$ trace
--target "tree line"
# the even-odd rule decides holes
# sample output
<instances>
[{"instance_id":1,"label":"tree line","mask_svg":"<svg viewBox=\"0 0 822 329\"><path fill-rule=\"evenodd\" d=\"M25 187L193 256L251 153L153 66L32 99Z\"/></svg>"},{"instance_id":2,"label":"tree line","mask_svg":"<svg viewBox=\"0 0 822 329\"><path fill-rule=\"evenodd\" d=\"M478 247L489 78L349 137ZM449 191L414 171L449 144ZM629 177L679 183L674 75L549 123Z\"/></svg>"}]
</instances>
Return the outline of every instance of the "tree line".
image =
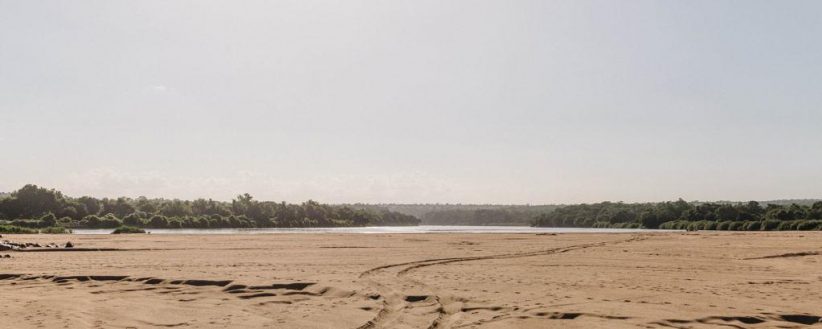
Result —
<instances>
[{"instance_id":1,"label":"tree line","mask_svg":"<svg viewBox=\"0 0 822 329\"><path fill-rule=\"evenodd\" d=\"M145 197L133 198L97 198L86 196L75 198L63 195L60 191L44 188L29 184L0 198L0 225L28 228L62 227L69 228L115 228L123 225L152 228L210 228L331 227L418 225L421 221L416 217L381 208L367 209L356 209L346 206L334 206L310 200L299 204L290 204L283 202L257 201L249 194L239 195L229 203L208 199L186 200L150 199Z\"/></svg>"},{"instance_id":2,"label":"tree line","mask_svg":"<svg viewBox=\"0 0 822 329\"><path fill-rule=\"evenodd\" d=\"M444 210L434 211L424 214L421 219L423 223L433 225L461 225L484 226L492 225L503 226L528 226L538 212L537 211L518 207L511 207L509 208L487 209L477 209L473 210L463 209Z\"/></svg>"},{"instance_id":3,"label":"tree line","mask_svg":"<svg viewBox=\"0 0 822 329\"><path fill-rule=\"evenodd\" d=\"M549 227L631 228L707 230L822 230L822 201L817 201L811 204L768 204L764 206L755 201L740 203L725 202L721 203L709 203L687 202L681 199L673 202L647 203L634 203L630 204L609 202L563 206L551 212L541 214L535 218L532 224L536 226Z\"/></svg>"},{"instance_id":4,"label":"tree line","mask_svg":"<svg viewBox=\"0 0 822 329\"><path fill-rule=\"evenodd\" d=\"M549 212L558 207L557 205L509 205L487 204L352 204L348 206L358 209L368 209L383 208L411 215L421 219L421 225L461 225L484 226L490 225L515 226L529 226L536 215L545 212Z\"/></svg>"}]
</instances>

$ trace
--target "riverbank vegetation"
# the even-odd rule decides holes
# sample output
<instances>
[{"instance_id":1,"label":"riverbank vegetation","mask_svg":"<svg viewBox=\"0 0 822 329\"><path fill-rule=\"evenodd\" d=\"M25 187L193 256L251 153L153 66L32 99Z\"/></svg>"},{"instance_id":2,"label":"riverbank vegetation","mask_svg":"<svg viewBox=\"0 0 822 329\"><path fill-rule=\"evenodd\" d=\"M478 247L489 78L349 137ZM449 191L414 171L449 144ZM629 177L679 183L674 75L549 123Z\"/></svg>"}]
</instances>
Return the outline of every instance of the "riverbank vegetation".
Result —
<instances>
[{"instance_id":1,"label":"riverbank vegetation","mask_svg":"<svg viewBox=\"0 0 822 329\"><path fill-rule=\"evenodd\" d=\"M257 228L280 227L339 227L417 225L421 223L432 225L528 225L549 227L631 228L750 231L773 230L822 230L822 201L792 200L781 200L773 202L687 202L683 200L655 203L632 203L610 202L559 206L553 205L534 206L526 205L368 205L364 204L344 205L328 205L309 200L300 204L290 204L283 202L258 201L248 194L239 195L229 202L201 199L191 201L139 198L117 198L69 197L56 190L27 185L19 190L0 196L0 233L66 233L73 228L102 228L113 229L125 226L137 228Z\"/></svg>"},{"instance_id":2,"label":"riverbank vegetation","mask_svg":"<svg viewBox=\"0 0 822 329\"><path fill-rule=\"evenodd\" d=\"M560 206L556 205L511 205L489 204L350 204L349 206L355 209L375 210L386 209L414 216L421 219L421 225L439 225L502 226L529 226L536 215L549 212Z\"/></svg>"},{"instance_id":3,"label":"riverbank vegetation","mask_svg":"<svg viewBox=\"0 0 822 329\"><path fill-rule=\"evenodd\" d=\"M425 214L421 219L424 224L433 225L458 225L487 226L491 225L498 226L528 226L536 215L537 216L544 207L539 208L540 210L525 206L510 206L510 207L491 209L457 209L433 211Z\"/></svg>"},{"instance_id":4,"label":"riverbank vegetation","mask_svg":"<svg viewBox=\"0 0 822 329\"><path fill-rule=\"evenodd\" d=\"M690 203L680 199L674 202L648 203L636 203L632 204L608 202L563 206L551 212L541 214L535 218L533 225L547 227L634 228L704 230L758 231L763 230L822 230L822 200L809 204L769 204L763 205L755 201L740 203L725 202L721 203Z\"/></svg>"},{"instance_id":5,"label":"riverbank vegetation","mask_svg":"<svg viewBox=\"0 0 822 329\"><path fill-rule=\"evenodd\" d=\"M75 228L116 228L124 225L142 228L243 228L266 227L342 227L367 226L419 225L420 220L416 217L384 209L355 209L345 206L333 206L310 200L300 204L290 204L283 202L258 201L248 194L240 195L230 202L201 199L190 201L186 200L150 199L144 197L132 198L100 199L86 196L77 198L66 196L60 192L31 184L0 198L0 225L34 230L52 227Z\"/></svg>"},{"instance_id":6,"label":"riverbank vegetation","mask_svg":"<svg viewBox=\"0 0 822 329\"><path fill-rule=\"evenodd\" d=\"M22 227L11 225L0 225L0 234L38 234L39 232L38 230L29 228Z\"/></svg>"},{"instance_id":7,"label":"riverbank vegetation","mask_svg":"<svg viewBox=\"0 0 822 329\"><path fill-rule=\"evenodd\" d=\"M139 234L146 233L146 231L140 228L131 226L120 226L113 231L112 234Z\"/></svg>"}]
</instances>

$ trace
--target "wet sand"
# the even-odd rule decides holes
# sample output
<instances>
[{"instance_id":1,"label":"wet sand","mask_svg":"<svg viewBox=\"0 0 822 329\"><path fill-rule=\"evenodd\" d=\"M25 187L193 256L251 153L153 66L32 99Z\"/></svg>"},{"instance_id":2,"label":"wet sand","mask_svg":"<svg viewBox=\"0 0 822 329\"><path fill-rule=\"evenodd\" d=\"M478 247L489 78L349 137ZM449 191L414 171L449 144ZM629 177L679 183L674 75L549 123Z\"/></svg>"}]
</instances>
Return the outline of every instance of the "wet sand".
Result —
<instances>
[{"instance_id":1,"label":"wet sand","mask_svg":"<svg viewBox=\"0 0 822 329\"><path fill-rule=\"evenodd\" d=\"M699 233L593 234L321 234L72 236L60 235L5 235L1 238L17 242L64 243L71 240L78 248L112 248L116 251L54 252L0 252L13 258L0 258L0 328L21 328L638 328L789 328L822 327L822 236L822 232Z\"/></svg>"}]
</instances>

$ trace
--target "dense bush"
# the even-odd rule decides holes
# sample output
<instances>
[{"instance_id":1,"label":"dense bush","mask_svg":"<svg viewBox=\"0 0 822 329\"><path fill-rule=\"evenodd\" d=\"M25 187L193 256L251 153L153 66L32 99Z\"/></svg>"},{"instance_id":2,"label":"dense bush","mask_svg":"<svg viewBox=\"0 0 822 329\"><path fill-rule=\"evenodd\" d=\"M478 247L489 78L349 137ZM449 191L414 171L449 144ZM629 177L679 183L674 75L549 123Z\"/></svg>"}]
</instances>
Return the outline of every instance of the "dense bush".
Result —
<instances>
[{"instance_id":1,"label":"dense bush","mask_svg":"<svg viewBox=\"0 0 822 329\"><path fill-rule=\"evenodd\" d=\"M780 231L792 231L796 230L799 225L799 223L804 222L801 220L793 220L789 221L785 221L779 224L781 225Z\"/></svg>"},{"instance_id":2,"label":"dense bush","mask_svg":"<svg viewBox=\"0 0 822 329\"><path fill-rule=\"evenodd\" d=\"M707 221L693 222L683 221L672 221L666 222L660 225L660 229L678 229L701 230L745 231L781 231L804 230L822 230L822 220L798 220L782 221L774 220L734 222L734 221L711 222Z\"/></svg>"},{"instance_id":3,"label":"dense bush","mask_svg":"<svg viewBox=\"0 0 822 329\"><path fill-rule=\"evenodd\" d=\"M448 209L431 211L424 214L421 219L424 224L431 225L474 225L478 226L493 225L527 225L532 221L534 217L546 209L553 210L554 207L542 206L535 206L531 207L527 206L499 206L498 208L462 209Z\"/></svg>"},{"instance_id":4,"label":"dense bush","mask_svg":"<svg viewBox=\"0 0 822 329\"><path fill-rule=\"evenodd\" d=\"M796 230L818 230L822 229L822 220L808 220L806 221L800 221L797 223Z\"/></svg>"},{"instance_id":5,"label":"dense bush","mask_svg":"<svg viewBox=\"0 0 822 329\"><path fill-rule=\"evenodd\" d=\"M193 201L138 198L97 199L90 197L70 198L57 191L38 187L34 185L27 185L0 200L0 223L33 229L58 226L69 228L116 228L122 226L161 228L241 228L264 227L316 227L394 225L418 225L421 221L415 217L374 206L367 209L328 205L309 200L301 204L293 204L257 201L247 194L240 195L230 202L199 199Z\"/></svg>"},{"instance_id":6,"label":"dense bush","mask_svg":"<svg viewBox=\"0 0 822 329\"><path fill-rule=\"evenodd\" d=\"M141 226L145 225L143 218L146 214L142 212L136 212L128 215L123 218L123 224L126 226Z\"/></svg>"},{"instance_id":7,"label":"dense bush","mask_svg":"<svg viewBox=\"0 0 822 329\"><path fill-rule=\"evenodd\" d=\"M57 221L57 220L56 216L52 213L48 213L44 215L39 219L41 227L52 227L56 225Z\"/></svg>"},{"instance_id":8,"label":"dense bush","mask_svg":"<svg viewBox=\"0 0 822 329\"><path fill-rule=\"evenodd\" d=\"M748 221L750 222L745 222L746 224L744 230L751 231L753 231L760 230L762 226L762 222L756 221Z\"/></svg>"},{"instance_id":9,"label":"dense bush","mask_svg":"<svg viewBox=\"0 0 822 329\"><path fill-rule=\"evenodd\" d=\"M594 222L592 225L593 228L610 228L610 225L612 225L608 222Z\"/></svg>"},{"instance_id":10,"label":"dense bush","mask_svg":"<svg viewBox=\"0 0 822 329\"><path fill-rule=\"evenodd\" d=\"M766 220L761 222L761 230L766 231L770 231L777 230L781 223L783 223L782 221L774 220Z\"/></svg>"},{"instance_id":11,"label":"dense bush","mask_svg":"<svg viewBox=\"0 0 822 329\"><path fill-rule=\"evenodd\" d=\"M37 234L38 230L25 227L14 226L10 225L0 225L0 234Z\"/></svg>"},{"instance_id":12,"label":"dense bush","mask_svg":"<svg viewBox=\"0 0 822 329\"><path fill-rule=\"evenodd\" d=\"M680 230L687 229L689 224L689 222L679 220L681 221L671 221L663 223L659 226L660 229L673 230Z\"/></svg>"},{"instance_id":13,"label":"dense bush","mask_svg":"<svg viewBox=\"0 0 822 329\"><path fill-rule=\"evenodd\" d=\"M122 226L117 228L111 233L114 234L135 234L146 233L146 231L140 228L129 226Z\"/></svg>"},{"instance_id":14,"label":"dense bush","mask_svg":"<svg viewBox=\"0 0 822 329\"><path fill-rule=\"evenodd\" d=\"M121 220L117 218L114 214L110 213L99 219L100 220L99 225L96 227L105 228L115 228L121 226L123 224Z\"/></svg>"},{"instance_id":15,"label":"dense bush","mask_svg":"<svg viewBox=\"0 0 822 329\"><path fill-rule=\"evenodd\" d=\"M56 227L50 227L44 228L39 230L40 233L45 234L69 234L73 232L71 230L64 227L58 227L60 226Z\"/></svg>"},{"instance_id":16,"label":"dense bush","mask_svg":"<svg viewBox=\"0 0 822 329\"><path fill-rule=\"evenodd\" d=\"M610 228L631 229L638 229L642 227L640 223L615 223L610 225Z\"/></svg>"},{"instance_id":17,"label":"dense bush","mask_svg":"<svg viewBox=\"0 0 822 329\"><path fill-rule=\"evenodd\" d=\"M635 227L683 230L728 230L732 231L761 230L813 230L820 226L816 224L822 219L822 202L817 202L811 205L783 205L769 204L763 208L759 203L753 201L745 203L689 203L682 200L672 202L626 204L608 202L563 206L552 212L541 214L534 219L533 225L555 227Z\"/></svg>"},{"instance_id":18,"label":"dense bush","mask_svg":"<svg viewBox=\"0 0 822 329\"><path fill-rule=\"evenodd\" d=\"M38 228L42 226L41 222L39 220L27 219L15 219L11 221L7 223L7 224L18 227L33 228Z\"/></svg>"}]
</instances>

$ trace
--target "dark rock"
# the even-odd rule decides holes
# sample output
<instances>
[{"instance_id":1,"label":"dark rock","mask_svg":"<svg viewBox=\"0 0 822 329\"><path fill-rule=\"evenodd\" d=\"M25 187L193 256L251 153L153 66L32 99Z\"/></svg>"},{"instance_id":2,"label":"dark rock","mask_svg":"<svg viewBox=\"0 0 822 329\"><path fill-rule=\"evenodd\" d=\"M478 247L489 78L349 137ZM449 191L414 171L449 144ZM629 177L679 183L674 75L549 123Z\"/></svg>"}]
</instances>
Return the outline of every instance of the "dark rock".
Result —
<instances>
[{"instance_id":1,"label":"dark rock","mask_svg":"<svg viewBox=\"0 0 822 329\"><path fill-rule=\"evenodd\" d=\"M407 296L405 297L405 301L410 302L418 302L426 300L429 296L421 295L414 295L412 296Z\"/></svg>"},{"instance_id":2,"label":"dark rock","mask_svg":"<svg viewBox=\"0 0 822 329\"><path fill-rule=\"evenodd\" d=\"M65 248L73 248L74 246L70 241L65 244Z\"/></svg>"}]
</instances>

